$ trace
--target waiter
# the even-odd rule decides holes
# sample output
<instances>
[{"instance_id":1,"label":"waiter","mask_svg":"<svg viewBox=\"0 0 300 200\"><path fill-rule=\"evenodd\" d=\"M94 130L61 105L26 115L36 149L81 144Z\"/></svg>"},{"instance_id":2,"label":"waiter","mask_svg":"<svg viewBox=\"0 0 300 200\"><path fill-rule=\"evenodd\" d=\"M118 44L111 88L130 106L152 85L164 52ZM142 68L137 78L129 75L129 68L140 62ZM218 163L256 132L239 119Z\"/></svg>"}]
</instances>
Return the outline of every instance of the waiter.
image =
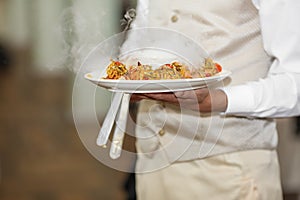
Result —
<instances>
[{"instance_id":1,"label":"waiter","mask_svg":"<svg viewBox=\"0 0 300 200\"><path fill-rule=\"evenodd\" d=\"M224 81L224 87L208 88L172 93L133 95L132 100L140 100L136 132L138 157L136 167L137 199L142 200L166 200L193 199L216 200L256 200L282 200L282 194L278 160L276 150L278 139L274 118L281 117L296 116L300 114L300 30L296 20L299 19L300 1L294 0L285 1L279 0L268 1L264 0L230 0L226 1L218 0L207 1L201 0L139 0L136 19L132 25L132 29L140 27L158 27L179 32L192 39L204 47L207 52L226 69L232 72L230 80ZM129 37L125 44L130 44L134 37Z\"/></svg>"}]
</instances>

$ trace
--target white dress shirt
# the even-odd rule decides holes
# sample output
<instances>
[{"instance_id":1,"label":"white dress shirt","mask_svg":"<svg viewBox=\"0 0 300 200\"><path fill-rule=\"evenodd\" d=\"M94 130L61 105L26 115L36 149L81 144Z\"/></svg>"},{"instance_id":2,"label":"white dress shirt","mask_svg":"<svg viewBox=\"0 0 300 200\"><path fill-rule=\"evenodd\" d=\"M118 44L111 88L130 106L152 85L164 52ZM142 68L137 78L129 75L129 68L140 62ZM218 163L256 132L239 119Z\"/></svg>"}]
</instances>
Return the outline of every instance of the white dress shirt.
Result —
<instances>
[{"instance_id":1,"label":"white dress shirt","mask_svg":"<svg viewBox=\"0 0 300 200\"><path fill-rule=\"evenodd\" d=\"M251 0L259 12L264 47L267 53L274 58L274 60L266 78L240 85L225 87L222 90L227 94L228 102L228 106L225 114L255 117L284 117L300 115L300 28L298 20L300 19L300 0L275 0L271 1L267 0ZM148 0L139 0L137 10L137 19L133 25L140 27L147 26Z\"/></svg>"},{"instance_id":2,"label":"white dress shirt","mask_svg":"<svg viewBox=\"0 0 300 200\"><path fill-rule=\"evenodd\" d=\"M299 115L300 113L300 28L299 23L300 15L299 11L300 7L300 1L296 0L286 0L288 1L276 0L271 1L265 0L253 0L254 4L259 11L264 48L268 54L274 57L274 60L266 78L261 80L241 85L223 88L228 98L228 107L226 111L227 114L261 117L283 117Z\"/></svg>"}]
</instances>

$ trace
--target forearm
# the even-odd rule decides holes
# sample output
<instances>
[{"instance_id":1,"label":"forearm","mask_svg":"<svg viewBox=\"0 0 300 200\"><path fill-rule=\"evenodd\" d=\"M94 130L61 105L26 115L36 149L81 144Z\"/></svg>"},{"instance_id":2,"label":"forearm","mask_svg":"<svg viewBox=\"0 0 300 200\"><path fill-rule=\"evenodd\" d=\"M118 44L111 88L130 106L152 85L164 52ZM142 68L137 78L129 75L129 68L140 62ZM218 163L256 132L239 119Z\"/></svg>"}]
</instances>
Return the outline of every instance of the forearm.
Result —
<instances>
[{"instance_id":1,"label":"forearm","mask_svg":"<svg viewBox=\"0 0 300 200\"><path fill-rule=\"evenodd\" d=\"M218 89L213 89L204 88L200 89L192 90L185 91L165 93L156 93L140 94L136 94L132 95L131 102L139 101L145 99L150 99L164 102L177 105L184 109L188 109L201 112L225 112L227 105L227 96L223 91Z\"/></svg>"}]
</instances>

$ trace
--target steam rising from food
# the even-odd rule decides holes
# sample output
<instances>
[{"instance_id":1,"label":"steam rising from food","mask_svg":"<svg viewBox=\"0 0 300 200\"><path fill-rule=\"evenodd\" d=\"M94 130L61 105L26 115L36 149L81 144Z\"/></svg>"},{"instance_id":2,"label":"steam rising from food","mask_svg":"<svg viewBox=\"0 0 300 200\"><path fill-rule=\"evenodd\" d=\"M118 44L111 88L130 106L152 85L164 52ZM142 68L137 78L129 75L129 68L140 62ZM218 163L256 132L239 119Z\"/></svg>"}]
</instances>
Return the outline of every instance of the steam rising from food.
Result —
<instances>
[{"instance_id":1,"label":"steam rising from food","mask_svg":"<svg viewBox=\"0 0 300 200\"><path fill-rule=\"evenodd\" d=\"M130 25L135 17L135 9L130 9L121 17L121 2L114 6L114 3L110 6L95 0L86 4L80 0L73 0L71 6L64 10L59 17L58 25L55 29L56 38L61 41L61 49L57 50L61 52L59 57L53 59L54 63L51 63L51 68L61 68L62 66L76 73L80 71L80 68L86 58L93 49L108 37L123 30L125 31L129 29ZM104 6L99 6L100 4L104 4Z\"/></svg>"}]
</instances>

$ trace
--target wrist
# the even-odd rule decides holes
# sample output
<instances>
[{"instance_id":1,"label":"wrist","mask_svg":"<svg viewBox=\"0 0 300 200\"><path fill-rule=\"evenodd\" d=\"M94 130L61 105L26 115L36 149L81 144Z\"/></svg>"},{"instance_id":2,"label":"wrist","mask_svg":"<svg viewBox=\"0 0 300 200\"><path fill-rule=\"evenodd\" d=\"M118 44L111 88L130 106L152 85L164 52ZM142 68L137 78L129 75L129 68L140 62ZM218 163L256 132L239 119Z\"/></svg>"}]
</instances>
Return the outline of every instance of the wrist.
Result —
<instances>
[{"instance_id":1,"label":"wrist","mask_svg":"<svg viewBox=\"0 0 300 200\"><path fill-rule=\"evenodd\" d=\"M227 110L228 102L227 96L225 92L224 91L219 89L214 89L216 90L212 90L209 92L211 108L211 112L225 112Z\"/></svg>"}]
</instances>

